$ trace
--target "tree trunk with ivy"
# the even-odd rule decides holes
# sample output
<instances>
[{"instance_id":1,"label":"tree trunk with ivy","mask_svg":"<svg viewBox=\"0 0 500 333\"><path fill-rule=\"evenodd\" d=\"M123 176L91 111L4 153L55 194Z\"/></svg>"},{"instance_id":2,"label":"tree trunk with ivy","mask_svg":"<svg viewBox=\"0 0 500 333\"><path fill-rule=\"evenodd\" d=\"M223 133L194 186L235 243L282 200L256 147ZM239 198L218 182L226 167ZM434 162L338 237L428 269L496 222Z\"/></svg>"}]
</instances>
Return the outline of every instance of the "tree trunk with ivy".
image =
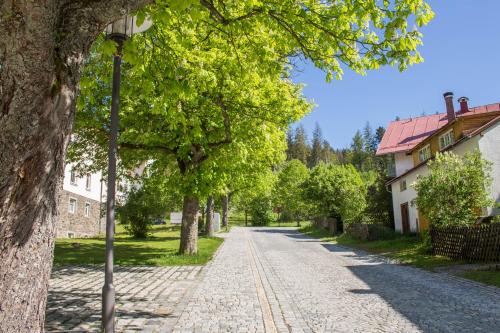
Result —
<instances>
[{"instance_id":1,"label":"tree trunk with ivy","mask_svg":"<svg viewBox=\"0 0 500 333\"><path fill-rule=\"evenodd\" d=\"M58 197L64 172L65 157L71 133L81 68L92 43L107 24L122 15L121 9L126 6L133 10L149 1L125 1L87 2L46 0L42 1L1 1L0 6L0 145L0 295L0 331L5 333L12 332L43 332L48 284L52 266L56 222L58 210Z\"/></svg>"}]
</instances>

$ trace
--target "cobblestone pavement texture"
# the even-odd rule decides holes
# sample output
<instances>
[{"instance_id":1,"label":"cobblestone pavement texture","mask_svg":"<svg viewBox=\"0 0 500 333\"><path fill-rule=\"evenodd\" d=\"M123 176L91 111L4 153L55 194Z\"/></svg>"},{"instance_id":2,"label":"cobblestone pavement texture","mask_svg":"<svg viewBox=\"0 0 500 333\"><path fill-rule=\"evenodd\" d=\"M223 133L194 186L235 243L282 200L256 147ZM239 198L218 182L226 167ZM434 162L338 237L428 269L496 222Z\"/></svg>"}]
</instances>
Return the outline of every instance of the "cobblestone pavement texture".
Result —
<instances>
[{"instance_id":1,"label":"cobblestone pavement texture","mask_svg":"<svg viewBox=\"0 0 500 333\"><path fill-rule=\"evenodd\" d=\"M122 266L115 267L114 280L116 295L116 323L115 327L117 332L170 332L200 278L202 266L186 266L156 267L138 266L134 267ZM104 281L104 266L89 266L69 266L54 269L51 279L46 315L46 323L45 328L47 332L100 332L102 286Z\"/></svg>"},{"instance_id":2,"label":"cobblestone pavement texture","mask_svg":"<svg viewBox=\"0 0 500 333\"><path fill-rule=\"evenodd\" d=\"M308 238L292 229L282 228L233 228L213 260L200 272L198 267L144 268L120 269L117 275L118 313L118 327L125 331L170 332L183 333L196 332L391 332L500 332L500 289L443 274L431 273L414 268L395 264L381 257ZM99 320L98 312L103 273L78 272L78 268L55 270L51 286L51 295L49 300L47 328L69 327L69 322L79 320L78 328L85 329Z\"/></svg>"}]
</instances>

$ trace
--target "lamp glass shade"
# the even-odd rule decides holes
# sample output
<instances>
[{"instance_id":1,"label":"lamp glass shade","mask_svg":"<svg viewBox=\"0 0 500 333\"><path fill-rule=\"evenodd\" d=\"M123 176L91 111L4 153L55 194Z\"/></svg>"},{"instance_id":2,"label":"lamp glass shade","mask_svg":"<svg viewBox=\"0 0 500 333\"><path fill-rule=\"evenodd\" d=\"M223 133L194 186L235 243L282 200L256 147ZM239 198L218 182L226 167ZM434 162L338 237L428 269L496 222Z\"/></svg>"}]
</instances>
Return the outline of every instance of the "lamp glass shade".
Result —
<instances>
[{"instance_id":1,"label":"lamp glass shade","mask_svg":"<svg viewBox=\"0 0 500 333\"><path fill-rule=\"evenodd\" d=\"M136 16L131 16L127 15L111 23L107 26L105 31L106 37L110 39L117 38L126 39L133 35L131 34L137 33L144 32L152 26L152 22L150 18L146 18L141 24L142 25L137 25L137 20Z\"/></svg>"}]
</instances>

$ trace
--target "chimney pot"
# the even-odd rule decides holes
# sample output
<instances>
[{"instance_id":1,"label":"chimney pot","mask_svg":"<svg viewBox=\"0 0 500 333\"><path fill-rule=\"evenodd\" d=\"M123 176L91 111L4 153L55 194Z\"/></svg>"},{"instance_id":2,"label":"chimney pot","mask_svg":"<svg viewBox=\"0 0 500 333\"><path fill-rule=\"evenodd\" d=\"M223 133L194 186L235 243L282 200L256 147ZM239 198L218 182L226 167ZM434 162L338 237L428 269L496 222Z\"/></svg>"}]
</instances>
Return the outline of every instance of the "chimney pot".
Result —
<instances>
[{"instance_id":1,"label":"chimney pot","mask_svg":"<svg viewBox=\"0 0 500 333\"><path fill-rule=\"evenodd\" d=\"M468 102L469 99L466 97L460 97L458 100L458 101L460 104L460 112L464 113L469 111Z\"/></svg>"},{"instance_id":2,"label":"chimney pot","mask_svg":"<svg viewBox=\"0 0 500 333\"><path fill-rule=\"evenodd\" d=\"M453 93L451 92L446 92L443 94L445 101L447 114L448 122L451 122L455 120L456 118L453 102Z\"/></svg>"}]
</instances>

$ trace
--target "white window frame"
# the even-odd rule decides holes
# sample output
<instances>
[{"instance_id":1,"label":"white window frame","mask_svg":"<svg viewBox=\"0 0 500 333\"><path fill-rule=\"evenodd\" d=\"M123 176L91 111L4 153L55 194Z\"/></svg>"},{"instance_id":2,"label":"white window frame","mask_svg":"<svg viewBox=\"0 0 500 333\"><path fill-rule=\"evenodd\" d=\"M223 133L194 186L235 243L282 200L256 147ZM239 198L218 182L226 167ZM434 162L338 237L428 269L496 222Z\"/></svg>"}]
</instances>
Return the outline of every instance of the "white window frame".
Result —
<instances>
[{"instance_id":1,"label":"white window frame","mask_svg":"<svg viewBox=\"0 0 500 333\"><path fill-rule=\"evenodd\" d=\"M426 145L418 151L418 157L420 162L423 162L427 160L431 157L431 152L430 145L428 144ZM424 155L422 154L424 151L428 152Z\"/></svg>"},{"instance_id":2,"label":"white window frame","mask_svg":"<svg viewBox=\"0 0 500 333\"><path fill-rule=\"evenodd\" d=\"M75 172L73 171L75 170L71 170L70 173L70 184L73 185L77 185L77 176Z\"/></svg>"},{"instance_id":3,"label":"white window frame","mask_svg":"<svg viewBox=\"0 0 500 333\"><path fill-rule=\"evenodd\" d=\"M443 134L439 137L439 144L440 150L442 150L448 147L454 143L453 129L450 129L450 130ZM447 142L443 141L447 138Z\"/></svg>"},{"instance_id":4,"label":"white window frame","mask_svg":"<svg viewBox=\"0 0 500 333\"><path fill-rule=\"evenodd\" d=\"M84 207L84 216L86 217L90 217L91 205L91 203L89 202L85 202Z\"/></svg>"},{"instance_id":5,"label":"white window frame","mask_svg":"<svg viewBox=\"0 0 500 333\"><path fill-rule=\"evenodd\" d=\"M68 207L68 213L72 214L76 214L77 208L77 199L73 197L71 197L69 198ZM73 209L71 204L72 200L75 203Z\"/></svg>"},{"instance_id":6,"label":"white window frame","mask_svg":"<svg viewBox=\"0 0 500 333\"><path fill-rule=\"evenodd\" d=\"M89 172L86 176L86 189L87 191L91 191L91 175Z\"/></svg>"}]
</instances>

